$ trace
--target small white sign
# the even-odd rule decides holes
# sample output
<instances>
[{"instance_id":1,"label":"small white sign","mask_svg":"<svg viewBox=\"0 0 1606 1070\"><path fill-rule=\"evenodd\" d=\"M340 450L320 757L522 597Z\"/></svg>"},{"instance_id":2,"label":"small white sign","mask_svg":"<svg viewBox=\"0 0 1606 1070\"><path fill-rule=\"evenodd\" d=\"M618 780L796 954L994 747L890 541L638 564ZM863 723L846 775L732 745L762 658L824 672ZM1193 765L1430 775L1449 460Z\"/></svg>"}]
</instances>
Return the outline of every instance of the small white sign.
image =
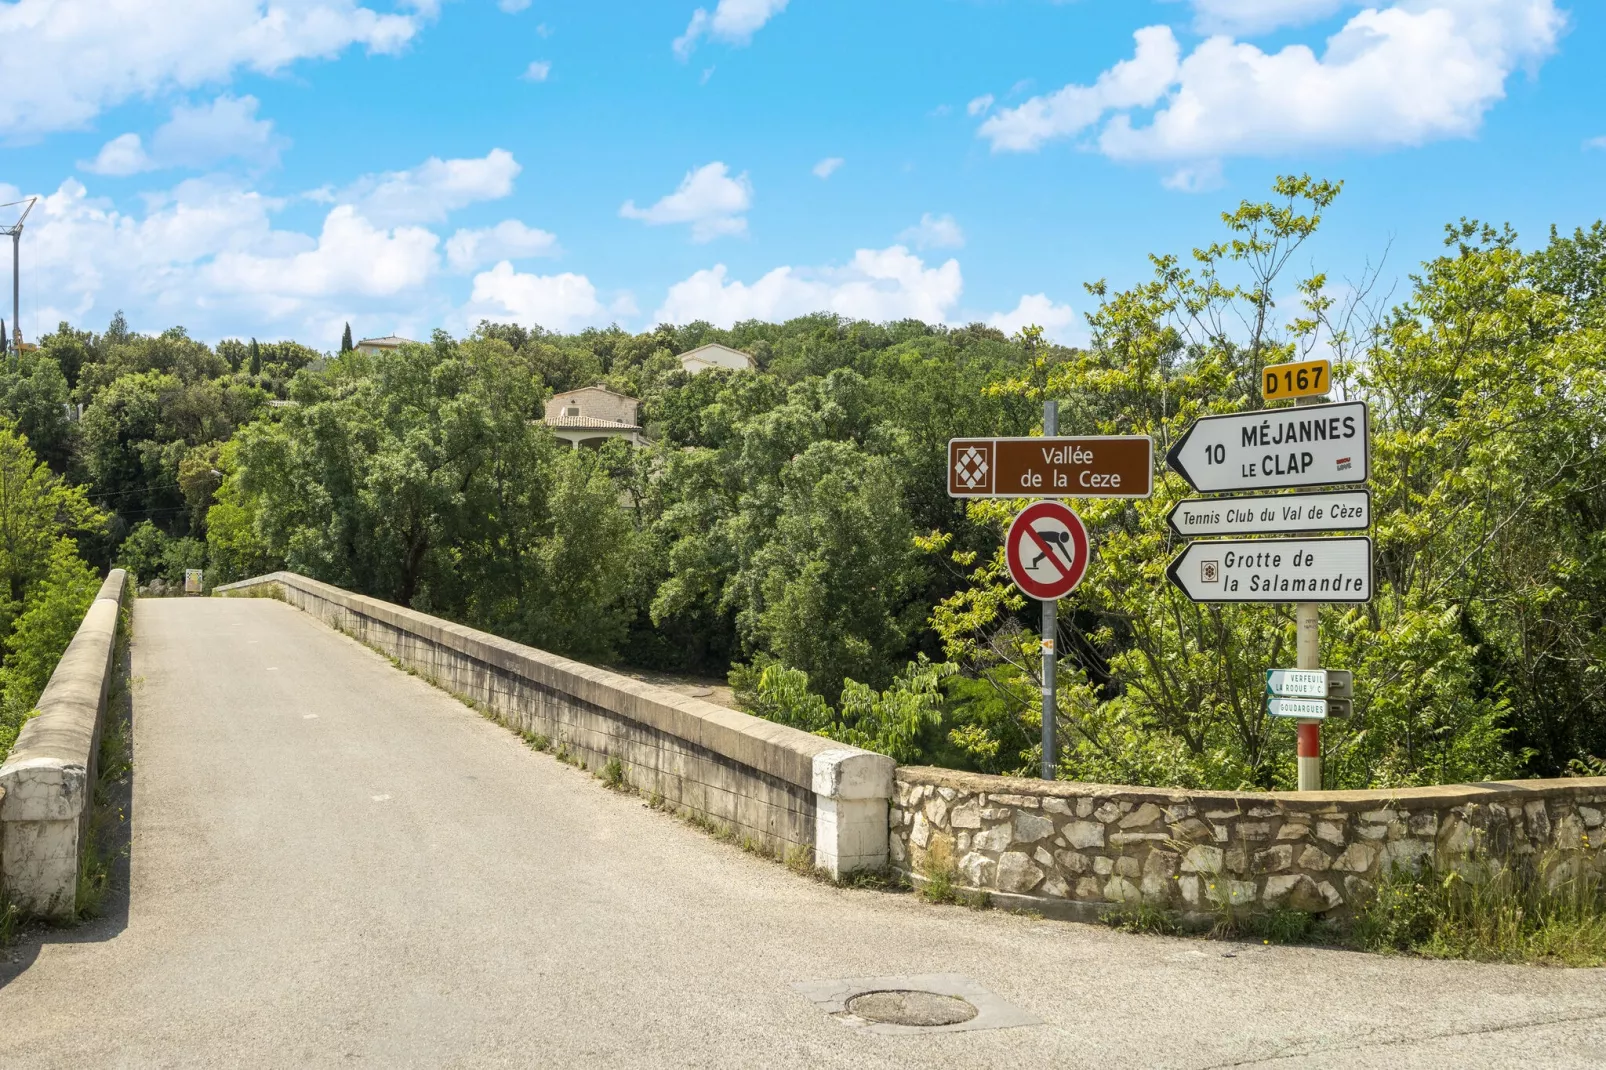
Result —
<instances>
[{"instance_id":1,"label":"small white sign","mask_svg":"<svg viewBox=\"0 0 1606 1070\"><path fill-rule=\"evenodd\" d=\"M1350 698L1353 694L1353 673L1347 670L1315 670L1275 669L1266 671L1266 691L1268 695L1284 697L1322 698Z\"/></svg>"},{"instance_id":2,"label":"small white sign","mask_svg":"<svg viewBox=\"0 0 1606 1070\"><path fill-rule=\"evenodd\" d=\"M1328 715L1327 701L1318 699L1274 698L1268 699L1268 712L1271 716L1307 720L1326 720Z\"/></svg>"},{"instance_id":3,"label":"small white sign","mask_svg":"<svg viewBox=\"0 0 1606 1070\"><path fill-rule=\"evenodd\" d=\"M1324 405L1274 409L1199 418L1167 453L1167 463L1197 490L1206 493L1366 483L1369 473L1367 405L1362 401Z\"/></svg>"},{"instance_id":4,"label":"small white sign","mask_svg":"<svg viewBox=\"0 0 1606 1070\"><path fill-rule=\"evenodd\" d=\"M1186 499L1174 505L1167 517L1170 527L1179 535L1187 537L1333 531L1365 531L1371 526L1371 492L1364 490L1351 491L1324 491L1277 495Z\"/></svg>"},{"instance_id":5,"label":"small white sign","mask_svg":"<svg viewBox=\"0 0 1606 1070\"><path fill-rule=\"evenodd\" d=\"M203 569L185 569L184 589L186 594L199 594L203 592Z\"/></svg>"},{"instance_id":6,"label":"small white sign","mask_svg":"<svg viewBox=\"0 0 1606 1070\"><path fill-rule=\"evenodd\" d=\"M1357 603L1371 600L1373 588L1372 542L1368 537L1194 541L1167 568L1168 579L1196 602L1248 603L1288 603L1311 602Z\"/></svg>"}]
</instances>

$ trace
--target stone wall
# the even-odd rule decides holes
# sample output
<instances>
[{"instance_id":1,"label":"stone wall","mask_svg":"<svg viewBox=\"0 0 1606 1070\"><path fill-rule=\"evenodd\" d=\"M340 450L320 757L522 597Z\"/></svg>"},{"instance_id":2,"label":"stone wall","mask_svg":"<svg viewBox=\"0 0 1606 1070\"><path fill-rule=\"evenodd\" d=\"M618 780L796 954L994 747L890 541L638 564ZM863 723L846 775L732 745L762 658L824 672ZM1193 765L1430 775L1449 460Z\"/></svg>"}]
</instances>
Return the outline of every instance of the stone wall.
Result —
<instances>
[{"instance_id":1,"label":"stone wall","mask_svg":"<svg viewBox=\"0 0 1606 1070\"><path fill-rule=\"evenodd\" d=\"M891 863L918 881L934 871L949 871L962 889L988 893L1001 905L1035 909L1047 915L1091 920L1118 904L1146 901L1202 922L1229 906L1247 909L1286 907L1337 917L1361 901L1392 865L1415 866L1426 859L1442 871L1531 859L1553 880L1586 868L1606 874L1606 778L1541 780L1379 791L1342 791L1292 794L1174 791L986 776L933 768L900 767L889 818Z\"/></svg>"},{"instance_id":2,"label":"stone wall","mask_svg":"<svg viewBox=\"0 0 1606 1070\"><path fill-rule=\"evenodd\" d=\"M101 721L113 672L118 612L126 589L126 572L117 568L107 577L37 702L38 714L26 722L0 770L0 887L25 911L43 916L68 917L75 911L80 847L92 807Z\"/></svg>"},{"instance_id":3,"label":"stone wall","mask_svg":"<svg viewBox=\"0 0 1606 1070\"><path fill-rule=\"evenodd\" d=\"M271 594L392 657L448 691L476 703L513 731L543 736L594 771L617 759L627 784L673 808L730 828L736 835L782 855L793 849L811 850L816 865L834 874L886 865L888 800L892 790L893 763L890 759L580 663L396 605L352 593L291 573L280 572L217 588L218 594Z\"/></svg>"}]
</instances>

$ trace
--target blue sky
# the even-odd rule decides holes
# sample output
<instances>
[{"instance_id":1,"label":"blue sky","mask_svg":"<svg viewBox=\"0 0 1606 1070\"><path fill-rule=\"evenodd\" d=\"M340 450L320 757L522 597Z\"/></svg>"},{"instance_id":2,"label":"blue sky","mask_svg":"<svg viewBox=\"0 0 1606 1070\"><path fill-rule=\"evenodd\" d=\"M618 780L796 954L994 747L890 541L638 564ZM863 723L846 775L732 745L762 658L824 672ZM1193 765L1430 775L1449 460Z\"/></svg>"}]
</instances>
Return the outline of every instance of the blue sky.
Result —
<instances>
[{"instance_id":1,"label":"blue sky","mask_svg":"<svg viewBox=\"0 0 1606 1070\"><path fill-rule=\"evenodd\" d=\"M649 3L502 0L249 0L0 0L0 201L41 194L24 239L23 332L33 338L63 318L98 329L121 307L138 330L184 324L196 337L293 337L327 349L348 319L359 336L466 329L483 316L566 329L611 322L642 330L659 320L781 318L822 307L869 318L1042 323L1064 341L1084 338L1085 280L1138 281L1151 251L1185 252L1219 234L1218 214L1290 170L1346 180L1346 190L1305 260L1341 279L1387 251L1391 278L1436 252L1443 224L1464 215L1513 223L1529 240L1606 215L1606 14L1599 5L1549 0L1082 0L659 0Z\"/></svg>"}]
</instances>

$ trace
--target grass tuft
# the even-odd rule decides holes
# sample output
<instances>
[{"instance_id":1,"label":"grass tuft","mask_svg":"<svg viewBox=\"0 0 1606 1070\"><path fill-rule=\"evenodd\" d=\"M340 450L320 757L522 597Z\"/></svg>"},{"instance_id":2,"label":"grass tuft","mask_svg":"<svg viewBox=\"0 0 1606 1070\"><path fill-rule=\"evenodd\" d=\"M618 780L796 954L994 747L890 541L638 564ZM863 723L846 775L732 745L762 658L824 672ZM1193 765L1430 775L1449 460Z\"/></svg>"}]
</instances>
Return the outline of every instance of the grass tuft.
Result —
<instances>
[{"instance_id":1,"label":"grass tuft","mask_svg":"<svg viewBox=\"0 0 1606 1070\"><path fill-rule=\"evenodd\" d=\"M1154 935L1176 935L1182 932L1180 920L1175 912L1151 902L1140 901L1133 903L1125 903L1110 909L1101 914L1099 920L1105 924L1124 932Z\"/></svg>"},{"instance_id":2,"label":"grass tuft","mask_svg":"<svg viewBox=\"0 0 1606 1070\"><path fill-rule=\"evenodd\" d=\"M605 786L616 791L623 790L628 787L622 762L616 755L608 759L600 774Z\"/></svg>"}]
</instances>

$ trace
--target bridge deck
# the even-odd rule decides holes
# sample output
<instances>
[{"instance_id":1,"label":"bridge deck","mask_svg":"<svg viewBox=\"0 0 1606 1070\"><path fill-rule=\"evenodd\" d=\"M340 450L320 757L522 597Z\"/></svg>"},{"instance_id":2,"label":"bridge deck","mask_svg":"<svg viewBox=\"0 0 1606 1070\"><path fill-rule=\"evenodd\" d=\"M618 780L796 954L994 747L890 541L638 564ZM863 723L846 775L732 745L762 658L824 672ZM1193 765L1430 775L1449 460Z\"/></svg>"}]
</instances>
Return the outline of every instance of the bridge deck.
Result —
<instances>
[{"instance_id":1,"label":"bridge deck","mask_svg":"<svg viewBox=\"0 0 1606 1070\"><path fill-rule=\"evenodd\" d=\"M921 904L909 896L835 890L746 855L536 752L454 700L287 606L268 600L141 600L134 647L135 770L129 902L103 920L15 948L0 966L0 1066L410 1066L1097 1067L1602 1065L1606 1052L1600 973L1432 963L1334 952L1128 936L1098 928ZM831 1020L789 987L794 981L942 972L964 973L1047 1023L1027 1028L909 1037L872 1036Z\"/></svg>"}]
</instances>

